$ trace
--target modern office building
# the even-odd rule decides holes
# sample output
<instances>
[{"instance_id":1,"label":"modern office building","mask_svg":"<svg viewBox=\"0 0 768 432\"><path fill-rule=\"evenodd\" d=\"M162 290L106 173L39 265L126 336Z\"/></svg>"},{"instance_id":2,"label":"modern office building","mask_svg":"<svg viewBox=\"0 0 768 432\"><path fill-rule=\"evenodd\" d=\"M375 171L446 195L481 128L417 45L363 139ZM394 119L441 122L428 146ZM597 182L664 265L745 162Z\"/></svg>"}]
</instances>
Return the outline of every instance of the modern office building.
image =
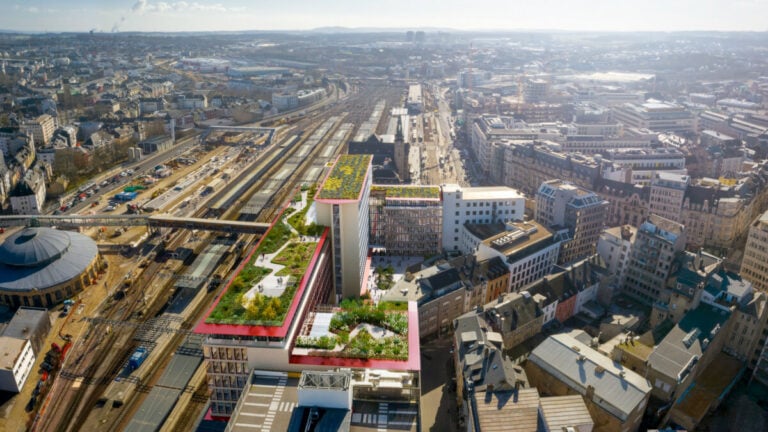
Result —
<instances>
[{"instance_id":1,"label":"modern office building","mask_svg":"<svg viewBox=\"0 0 768 432\"><path fill-rule=\"evenodd\" d=\"M624 293L648 305L658 301L665 302L669 299L662 298L667 294L665 289L666 283L672 271L675 258L684 251L685 243L685 226L657 215L651 215L639 228L632 248L627 268L624 289Z\"/></svg>"},{"instance_id":2,"label":"modern office building","mask_svg":"<svg viewBox=\"0 0 768 432\"><path fill-rule=\"evenodd\" d=\"M385 186L375 185L371 187L369 202L370 216L370 245L375 250L401 256L430 256L442 252L442 242L443 204L440 197L440 188L436 186Z\"/></svg>"},{"instance_id":3,"label":"modern office building","mask_svg":"<svg viewBox=\"0 0 768 432\"><path fill-rule=\"evenodd\" d=\"M360 297L369 243L369 201L372 178L371 164L372 155L341 155L337 160L318 191L315 199L318 224L330 227L333 255L333 267L335 295L338 302L343 298Z\"/></svg>"},{"instance_id":4,"label":"modern office building","mask_svg":"<svg viewBox=\"0 0 768 432\"><path fill-rule=\"evenodd\" d=\"M612 113L613 119L620 122L629 127L648 129L659 132L694 132L696 129L696 120L694 116L683 107L674 103L650 99L641 104L633 103L625 103L619 106L614 107Z\"/></svg>"},{"instance_id":5,"label":"modern office building","mask_svg":"<svg viewBox=\"0 0 768 432\"><path fill-rule=\"evenodd\" d=\"M751 224L749 231L742 261L740 273L743 278L751 282L756 290L765 292L768 291L768 257L768 210L755 220Z\"/></svg>"},{"instance_id":6,"label":"modern office building","mask_svg":"<svg viewBox=\"0 0 768 432\"><path fill-rule=\"evenodd\" d=\"M679 150L673 148L641 149L613 149L604 151L603 155L612 163L603 165L602 174L604 178L636 184L649 186L657 173L666 172L683 175L687 174L685 155Z\"/></svg>"},{"instance_id":7,"label":"modern office building","mask_svg":"<svg viewBox=\"0 0 768 432\"><path fill-rule=\"evenodd\" d=\"M442 248L448 252L460 250L462 227L466 224L495 224L522 220L524 216L525 198L515 190L508 187L472 187L466 188L453 184L442 185L443 215Z\"/></svg>"},{"instance_id":8,"label":"modern office building","mask_svg":"<svg viewBox=\"0 0 768 432\"><path fill-rule=\"evenodd\" d=\"M466 254L475 254L478 260L485 260L495 257L500 257L510 269L510 281L509 292L516 292L522 287L531 283L548 274L553 266L557 263L561 239L556 237L550 230L534 221L528 222L511 222L504 224L468 224L464 229L461 235L461 251Z\"/></svg>"},{"instance_id":9,"label":"modern office building","mask_svg":"<svg viewBox=\"0 0 768 432\"><path fill-rule=\"evenodd\" d=\"M562 264L572 263L594 254L596 245L604 226L608 203L593 192L579 187L567 182L558 179L546 181L541 184L536 196L536 209L535 218L537 222L557 232L563 230L567 232L568 239L562 242L558 260Z\"/></svg>"}]
</instances>

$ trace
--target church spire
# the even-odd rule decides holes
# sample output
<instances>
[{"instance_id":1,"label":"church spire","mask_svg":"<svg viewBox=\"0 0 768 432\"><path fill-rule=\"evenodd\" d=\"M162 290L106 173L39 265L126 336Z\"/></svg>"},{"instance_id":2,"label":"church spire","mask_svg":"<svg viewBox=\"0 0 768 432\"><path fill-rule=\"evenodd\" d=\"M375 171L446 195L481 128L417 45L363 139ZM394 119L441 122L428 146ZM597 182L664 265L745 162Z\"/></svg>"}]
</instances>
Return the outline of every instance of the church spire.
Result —
<instances>
[{"instance_id":1,"label":"church spire","mask_svg":"<svg viewBox=\"0 0 768 432\"><path fill-rule=\"evenodd\" d=\"M402 115L398 115L397 128L396 127L395 141L398 142L404 142L403 130L402 125Z\"/></svg>"}]
</instances>

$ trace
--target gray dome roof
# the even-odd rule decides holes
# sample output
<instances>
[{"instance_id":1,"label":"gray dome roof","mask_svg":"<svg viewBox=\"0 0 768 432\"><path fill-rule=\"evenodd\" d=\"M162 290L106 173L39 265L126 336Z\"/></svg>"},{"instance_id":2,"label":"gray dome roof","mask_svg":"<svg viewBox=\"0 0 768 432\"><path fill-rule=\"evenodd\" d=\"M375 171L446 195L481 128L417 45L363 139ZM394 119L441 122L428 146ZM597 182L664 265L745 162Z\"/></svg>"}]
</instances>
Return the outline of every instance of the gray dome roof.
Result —
<instances>
[{"instance_id":1,"label":"gray dome roof","mask_svg":"<svg viewBox=\"0 0 768 432\"><path fill-rule=\"evenodd\" d=\"M48 228L28 228L10 236L0 247L0 290L26 291L54 286L67 282L80 275L94 260L98 254L97 244L89 237L75 232L61 231Z\"/></svg>"},{"instance_id":2,"label":"gray dome roof","mask_svg":"<svg viewBox=\"0 0 768 432\"><path fill-rule=\"evenodd\" d=\"M47 228L26 228L8 237L0 247L0 262L9 266L30 267L44 265L61 257L69 248L71 244L70 236L65 232Z\"/></svg>"}]
</instances>

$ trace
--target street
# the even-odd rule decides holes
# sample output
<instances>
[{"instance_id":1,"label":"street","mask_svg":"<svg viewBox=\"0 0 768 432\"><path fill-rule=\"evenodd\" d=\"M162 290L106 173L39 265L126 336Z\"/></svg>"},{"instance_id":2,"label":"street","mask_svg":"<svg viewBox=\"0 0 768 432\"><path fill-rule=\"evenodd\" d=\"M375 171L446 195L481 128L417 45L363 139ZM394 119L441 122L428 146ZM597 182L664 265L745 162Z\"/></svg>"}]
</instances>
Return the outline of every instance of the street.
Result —
<instances>
[{"instance_id":1,"label":"street","mask_svg":"<svg viewBox=\"0 0 768 432\"><path fill-rule=\"evenodd\" d=\"M422 431L451 432L459 430L455 385L454 380L455 376L453 362L453 355L451 351L452 341L449 337L422 342L421 347L421 374L422 386L421 391Z\"/></svg>"}]
</instances>

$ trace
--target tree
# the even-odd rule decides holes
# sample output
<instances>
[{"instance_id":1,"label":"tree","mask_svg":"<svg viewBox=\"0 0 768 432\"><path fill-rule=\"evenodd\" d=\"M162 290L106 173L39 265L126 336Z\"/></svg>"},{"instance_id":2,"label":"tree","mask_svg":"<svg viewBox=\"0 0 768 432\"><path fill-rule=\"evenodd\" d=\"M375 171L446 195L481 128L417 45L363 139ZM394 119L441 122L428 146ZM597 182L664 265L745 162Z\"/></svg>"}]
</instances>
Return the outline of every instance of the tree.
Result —
<instances>
[{"instance_id":1,"label":"tree","mask_svg":"<svg viewBox=\"0 0 768 432\"><path fill-rule=\"evenodd\" d=\"M267 306L267 307L263 309L261 318L266 321L272 321L276 319L277 315L276 311L273 309L271 304Z\"/></svg>"}]
</instances>

